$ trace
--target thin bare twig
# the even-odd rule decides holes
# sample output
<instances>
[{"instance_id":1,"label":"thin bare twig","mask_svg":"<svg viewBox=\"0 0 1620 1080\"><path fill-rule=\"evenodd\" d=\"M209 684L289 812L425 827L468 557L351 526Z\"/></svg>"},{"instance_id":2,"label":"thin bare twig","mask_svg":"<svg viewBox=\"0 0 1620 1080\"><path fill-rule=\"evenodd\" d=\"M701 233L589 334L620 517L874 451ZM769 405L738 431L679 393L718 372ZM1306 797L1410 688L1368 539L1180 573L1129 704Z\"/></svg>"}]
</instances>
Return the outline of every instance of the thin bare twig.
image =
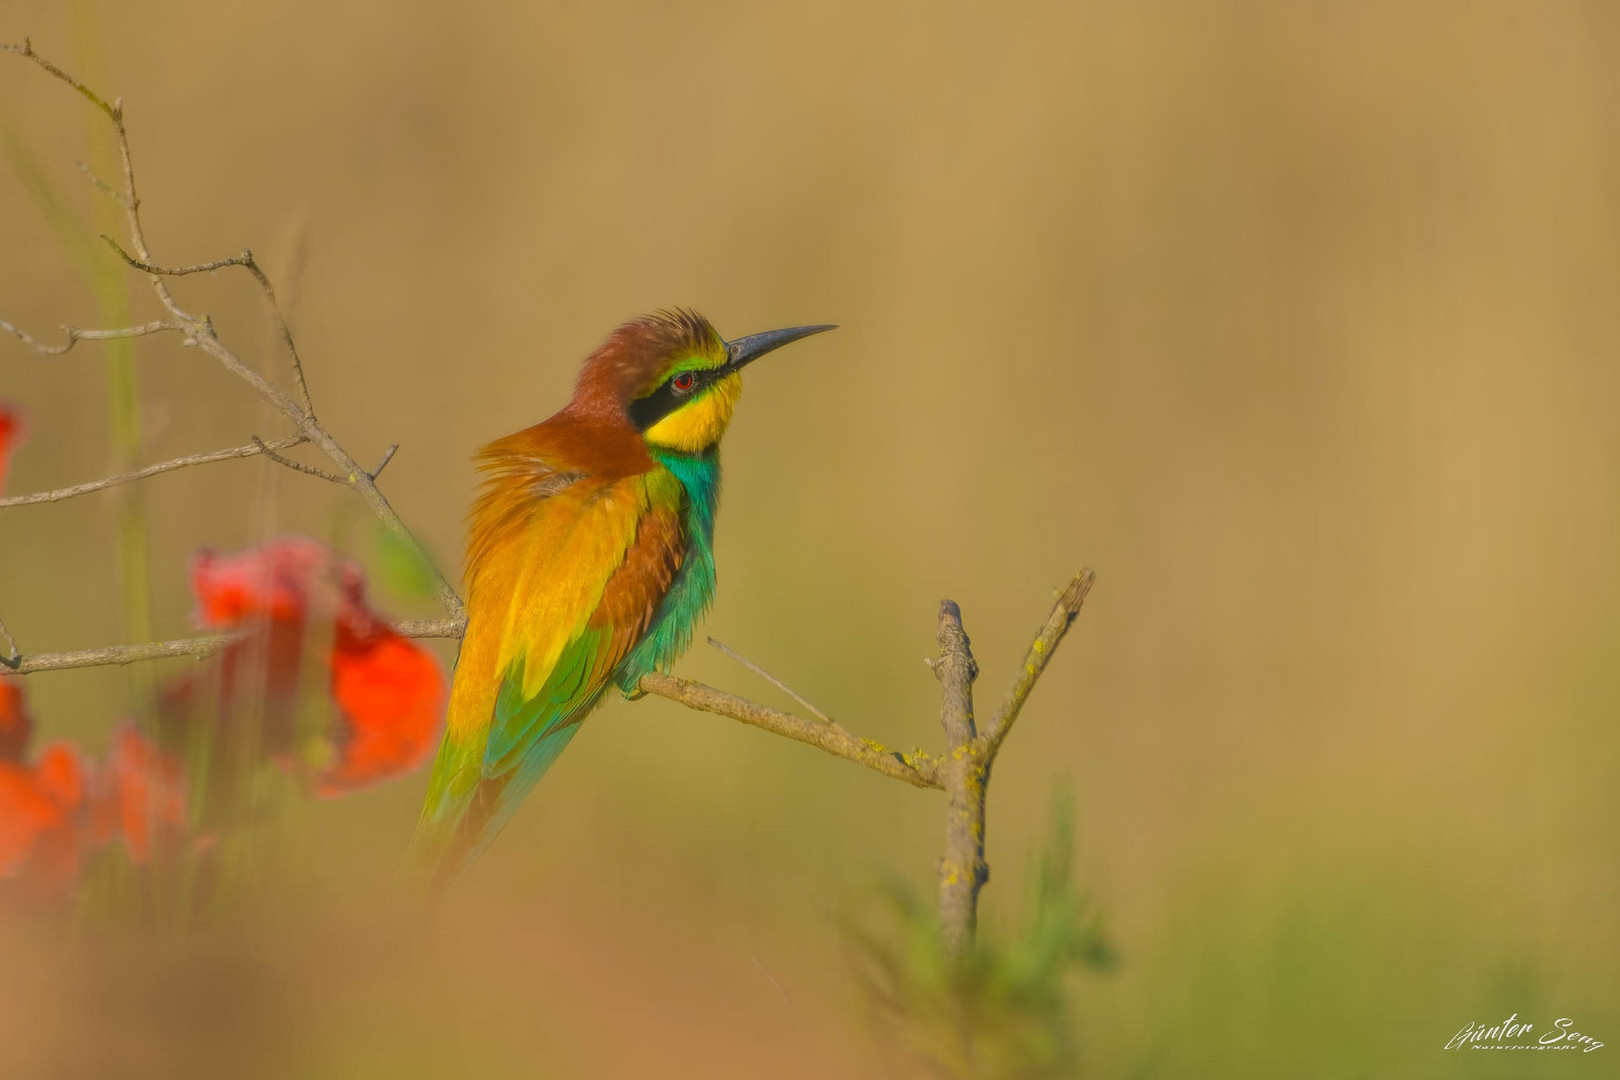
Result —
<instances>
[{"instance_id":1,"label":"thin bare twig","mask_svg":"<svg viewBox=\"0 0 1620 1080\"><path fill-rule=\"evenodd\" d=\"M1058 646L1077 616L1094 582L1093 571L1086 569L1079 572L1059 596L1045 623L1032 643L1011 690L982 737L985 751L992 760L1006 739L1022 708Z\"/></svg>"},{"instance_id":2,"label":"thin bare twig","mask_svg":"<svg viewBox=\"0 0 1620 1080\"><path fill-rule=\"evenodd\" d=\"M5 664L19 675L78 668L119 665L184 656L203 657L211 655L240 638L242 634L222 633L175 640L35 655L16 654ZM463 624L455 620L416 620L388 624L400 636L415 638L452 638L461 636Z\"/></svg>"},{"instance_id":3,"label":"thin bare twig","mask_svg":"<svg viewBox=\"0 0 1620 1080\"><path fill-rule=\"evenodd\" d=\"M275 291L268 277L258 265L250 250L244 251L245 267L259 284L275 329L289 357L296 384L299 390L303 408L313 421L314 407L299 355L288 324L280 308ZM370 476L371 480L382 470L380 466Z\"/></svg>"},{"instance_id":4,"label":"thin bare twig","mask_svg":"<svg viewBox=\"0 0 1620 1080\"><path fill-rule=\"evenodd\" d=\"M0 639L3 639L7 647L7 655L0 659L0 663L9 668L15 669L19 666L22 656L17 644L4 622L0 620Z\"/></svg>"},{"instance_id":5,"label":"thin bare twig","mask_svg":"<svg viewBox=\"0 0 1620 1080\"><path fill-rule=\"evenodd\" d=\"M12 669L18 674L31 674L46 671L127 664L172 657L209 655L235 640L235 635L221 634L160 642L35 655L22 655Z\"/></svg>"},{"instance_id":6,"label":"thin bare twig","mask_svg":"<svg viewBox=\"0 0 1620 1080\"><path fill-rule=\"evenodd\" d=\"M10 333L24 343L39 352L48 355L61 355L67 353L81 340L107 340L133 338L168 331L181 331L184 327L170 320L160 319L143 325L112 329L84 329L73 327L62 327L67 339L64 344L56 346L47 345L25 331L4 319L0 319L0 328Z\"/></svg>"},{"instance_id":7,"label":"thin bare twig","mask_svg":"<svg viewBox=\"0 0 1620 1080\"><path fill-rule=\"evenodd\" d=\"M917 787L939 788L939 763L932 757L919 751L903 754L873 741L857 738L840 729L729 694L704 684L659 672L644 675L637 686L641 691L670 699L693 709L722 715L785 737L811 745Z\"/></svg>"},{"instance_id":8,"label":"thin bare twig","mask_svg":"<svg viewBox=\"0 0 1620 1080\"><path fill-rule=\"evenodd\" d=\"M327 471L289 459L276 452L254 435L253 444L272 461L287 468L343 486L349 486L351 481Z\"/></svg>"},{"instance_id":9,"label":"thin bare twig","mask_svg":"<svg viewBox=\"0 0 1620 1080\"><path fill-rule=\"evenodd\" d=\"M0 51L11 52L32 60L46 71L73 88L116 123L121 121L121 102L115 102L110 105L76 79L33 51L30 39L25 37L20 44L0 43Z\"/></svg>"},{"instance_id":10,"label":"thin bare twig","mask_svg":"<svg viewBox=\"0 0 1620 1080\"><path fill-rule=\"evenodd\" d=\"M251 263L251 252L240 255L182 267L172 268L158 266L138 259L126 252L112 237L103 234L99 237L109 245L120 258L133 268L149 274L155 275L179 277L214 271L233 266L245 266Z\"/></svg>"},{"instance_id":11,"label":"thin bare twig","mask_svg":"<svg viewBox=\"0 0 1620 1080\"><path fill-rule=\"evenodd\" d=\"M241 265L252 273L267 301L278 333L289 353L302 404L280 390L222 343L207 318L194 316L179 304L166 283L165 268L154 258L148 244L140 214L141 201L121 102L110 105L61 69L37 55L27 40L20 45L4 45L0 48L29 58L50 74L69 85L104 112L112 124L121 162L124 193L120 201L126 212L130 252L109 240L126 260L147 274L150 287L171 318L165 321L186 334L186 342L201 349L242 380L268 404L289 418L295 431L320 448L338 467L336 474L316 470L312 474L353 487L390 531L423 556L442 607L454 619L465 619L465 605L380 490L373 479L315 418L302 366L270 283L248 251L229 259L179 269L194 273L212 266ZM310 471L310 467L292 465L300 471Z\"/></svg>"},{"instance_id":12,"label":"thin bare twig","mask_svg":"<svg viewBox=\"0 0 1620 1080\"><path fill-rule=\"evenodd\" d=\"M131 472L54 490L10 497L0 498L0 508L58 502L123 484L146 479L166 472L223 461L251 457L277 450L291 448L307 441L304 436L295 435L267 444L256 440L253 444L186 456L159 463Z\"/></svg>"},{"instance_id":13,"label":"thin bare twig","mask_svg":"<svg viewBox=\"0 0 1620 1080\"><path fill-rule=\"evenodd\" d=\"M123 206L125 200L123 195L99 177L85 161L77 161L77 165L94 187Z\"/></svg>"},{"instance_id":14,"label":"thin bare twig","mask_svg":"<svg viewBox=\"0 0 1620 1080\"><path fill-rule=\"evenodd\" d=\"M377 466L369 473L369 477L374 481L381 473L391 461L399 449L399 443L394 443L387 448Z\"/></svg>"},{"instance_id":15,"label":"thin bare twig","mask_svg":"<svg viewBox=\"0 0 1620 1080\"><path fill-rule=\"evenodd\" d=\"M764 668L754 663L738 652L711 636L706 639L707 643L764 679L796 701L823 722L835 726L840 726L832 718Z\"/></svg>"},{"instance_id":16,"label":"thin bare twig","mask_svg":"<svg viewBox=\"0 0 1620 1080\"><path fill-rule=\"evenodd\" d=\"M288 353L296 384L299 389L304 411L313 416L313 405L299 356L288 325L280 309L273 286L255 259L251 250L245 250L241 255L178 268L161 267L134 257L123 250L113 238L102 234L102 239L131 267L151 275L180 277L237 266L247 269L259 285L280 341Z\"/></svg>"}]
</instances>

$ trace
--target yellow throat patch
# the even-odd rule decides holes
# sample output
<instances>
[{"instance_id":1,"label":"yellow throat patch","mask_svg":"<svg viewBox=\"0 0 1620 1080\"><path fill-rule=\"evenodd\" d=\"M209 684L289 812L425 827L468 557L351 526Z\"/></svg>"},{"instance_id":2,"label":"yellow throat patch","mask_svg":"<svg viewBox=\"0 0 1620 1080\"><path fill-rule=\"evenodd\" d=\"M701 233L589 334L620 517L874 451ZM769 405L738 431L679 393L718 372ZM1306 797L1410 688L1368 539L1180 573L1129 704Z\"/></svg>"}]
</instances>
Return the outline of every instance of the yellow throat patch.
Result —
<instances>
[{"instance_id":1,"label":"yellow throat patch","mask_svg":"<svg viewBox=\"0 0 1620 1080\"><path fill-rule=\"evenodd\" d=\"M704 451L719 441L727 429L742 389L741 374L733 373L715 382L697 397L677 408L644 432L644 439L650 445L678 452L695 454Z\"/></svg>"}]
</instances>

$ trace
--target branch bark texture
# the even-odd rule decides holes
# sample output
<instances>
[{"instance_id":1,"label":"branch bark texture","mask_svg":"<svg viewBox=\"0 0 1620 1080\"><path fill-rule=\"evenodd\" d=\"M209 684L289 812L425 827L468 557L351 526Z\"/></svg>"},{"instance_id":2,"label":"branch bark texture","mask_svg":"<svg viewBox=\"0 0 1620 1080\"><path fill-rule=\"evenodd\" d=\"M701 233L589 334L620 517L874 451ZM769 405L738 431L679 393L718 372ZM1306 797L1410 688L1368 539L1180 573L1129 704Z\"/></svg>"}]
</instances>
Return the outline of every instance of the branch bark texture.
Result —
<instances>
[{"instance_id":1,"label":"branch bark texture","mask_svg":"<svg viewBox=\"0 0 1620 1080\"><path fill-rule=\"evenodd\" d=\"M946 599L941 603L938 620L939 655L931 666L942 687L941 723L948 743L942 774L948 802L945 853L939 864L939 911L943 936L950 951L959 952L974 938L978 893L989 876L984 854L985 791L988 780L988 761L977 746L972 687L978 671L957 603Z\"/></svg>"}]
</instances>

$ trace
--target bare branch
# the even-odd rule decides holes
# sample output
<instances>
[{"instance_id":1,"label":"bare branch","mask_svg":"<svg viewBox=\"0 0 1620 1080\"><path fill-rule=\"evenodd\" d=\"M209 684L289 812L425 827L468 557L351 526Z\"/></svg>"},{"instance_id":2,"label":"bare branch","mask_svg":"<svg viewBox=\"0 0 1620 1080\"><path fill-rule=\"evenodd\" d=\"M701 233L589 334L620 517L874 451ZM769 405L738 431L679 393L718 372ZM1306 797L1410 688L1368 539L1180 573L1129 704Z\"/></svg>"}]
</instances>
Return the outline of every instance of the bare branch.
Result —
<instances>
[{"instance_id":1,"label":"bare branch","mask_svg":"<svg viewBox=\"0 0 1620 1080\"><path fill-rule=\"evenodd\" d=\"M236 639L235 635L222 634L144 644L113 646L101 648L21 657L13 670L23 675L46 671L127 664L171 657L209 655Z\"/></svg>"},{"instance_id":2,"label":"bare branch","mask_svg":"<svg viewBox=\"0 0 1620 1080\"><path fill-rule=\"evenodd\" d=\"M252 262L251 253L178 268L169 268L155 265L136 258L127 253L113 238L103 234L99 237L110 246L117 255L131 267L149 274L178 277L213 271L232 266L247 266Z\"/></svg>"},{"instance_id":3,"label":"bare branch","mask_svg":"<svg viewBox=\"0 0 1620 1080\"><path fill-rule=\"evenodd\" d=\"M291 436L268 444L257 441L253 444L221 450L190 455L151 465L136 471L55 490L10 497L0 498L0 508L58 502L126 483L142 480L171 471L223 461L256 456L276 450L291 448L308 440L303 436Z\"/></svg>"},{"instance_id":4,"label":"bare branch","mask_svg":"<svg viewBox=\"0 0 1620 1080\"><path fill-rule=\"evenodd\" d=\"M394 443L387 448L378 464L368 475L374 481L387 466L391 461L397 452L400 444Z\"/></svg>"},{"instance_id":5,"label":"bare branch","mask_svg":"<svg viewBox=\"0 0 1620 1080\"><path fill-rule=\"evenodd\" d=\"M949 748L940 773L948 797L946 851L939 863L939 905L942 933L948 949L957 955L974 939L978 893L990 875L985 859L985 801L990 761L980 753L975 738L972 684L978 673L957 603L947 600L941 602L938 625L939 658L930 666L942 684L941 720Z\"/></svg>"},{"instance_id":6,"label":"bare branch","mask_svg":"<svg viewBox=\"0 0 1620 1080\"><path fill-rule=\"evenodd\" d=\"M0 638L5 642L7 649L7 655L0 659L0 664L15 670L19 665L22 657L16 642L3 621L0 621Z\"/></svg>"},{"instance_id":7,"label":"bare branch","mask_svg":"<svg viewBox=\"0 0 1620 1080\"><path fill-rule=\"evenodd\" d=\"M981 739L986 753L992 760L1008 735L1024 704L1080 610L1094 582L1094 573L1088 569L1082 569L1059 596L1045 623L1033 641L1011 690Z\"/></svg>"},{"instance_id":8,"label":"bare branch","mask_svg":"<svg viewBox=\"0 0 1620 1080\"><path fill-rule=\"evenodd\" d=\"M201 349L250 386L261 399L290 419L295 431L320 448L338 466L336 474L317 470L311 474L354 488L388 529L421 555L432 576L437 597L447 613L456 620L465 619L465 605L369 475L316 420L299 357L269 281L248 251L229 259L177 269L186 273L234 265L244 266L256 278L270 308L271 317L288 352L302 403L288 396L223 344L207 319L193 316L176 301L165 280L174 274L153 259L140 216L140 201L123 109L119 103L110 106L62 70L37 55L26 40L21 45L0 47L31 59L101 108L112 122L122 168L124 192L120 202L125 207L131 251L126 251L114 241L107 240L127 262L146 273L153 291L172 318L165 321L186 334L186 342ZM291 465L300 471L311 472L310 466Z\"/></svg>"},{"instance_id":9,"label":"bare branch","mask_svg":"<svg viewBox=\"0 0 1620 1080\"><path fill-rule=\"evenodd\" d=\"M437 638L458 639L463 636L466 624L465 619L451 619L434 620L406 620L396 621L389 624L394 631L404 637L411 638Z\"/></svg>"},{"instance_id":10,"label":"bare branch","mask_svg":"<svg viewBox=\"0 0 1620 1080\"><path fill-rule=\"evenodd\" d=\"M244 265L259 284L274 326L289 357L296 384L299 390L304 410L313 420L314 408L300 359L288 324L280 308L275 291L267 276L253 258L252 251L244 251ZM372 480L387 462L385 458L383 463L369 475Z\"/></svg>"},{"instance_id":11,"label":"bare branch","mask_svg":"<svg viewBox=\"0 0 1620 1080\"><path fill-rule=\"evenodd\" d=\"M259 285L280 341L288 353L304 411L312 416L314 409L299 356L288 325L280 309L273 286L255 259L251 250L246 250L240 255L177 268L162 267L134 257L122 249L115 240L103 234L101 238L130 266L154 276L185 276L237 266L246 268Z\"/></svg>"},{"instance_id":12,"label":"bare branch","mask_svg":"<svg viewBox=\"0 0 1620 1080\"><path fill-rule=\"evenodd\" d=\"M272 461L292 470L316 477L343 486L349 486L352 481L324 470L295 461L277 453L254 435L253 444Z\"/></svg>"},{"instance_id":13,"label":"bare branch","mask_svg":"<svg viewBox=\"0 0 1620 1080\"><path fill-rule=\"evenodd\" d=\"M760 676L803 706L823 722L838 727L837 723L828 715L769 672L713 637L707 637L707 643L716 648L754 673Z\"/></svg>"},{"instance_id":14,"label":"bare branch","mask_svg":"<svg viewBox=\"0 0 1620 1080\"><path fill-rule=\"evenodd\" d=\"M184 656L204 657L214 653L240 638L241 634L223 633L151 643L111 646L95 649L24 656L14 651L12 660L0 661L19 675L58 670L119 665ZM415 638L453 638L461 635L464 624L456 620L421 620L390 623L390 627L401 636Z\"/></svg>"},{"instance_id":15,"label":"bare branch","mask_svg":"<svg viewBox=\"0 0 1620 1080\"><path fill-rule=\"evenodd\" d=\"M125 196L108 184L97 175L85 161L77 161L77 165L87 178L97 189L117 202L121 205L125 204Z\"/></svg>"},{"instance_id":16,"label":"bare branch","mask_svg":"<svg viewBox=\"0 0 1620 1080\"><path fill-rule=\"evenodd\" d=\"M49 355L61 355L67 353L81 340L108 340L134 338L167 331L180 331L186 328L171 320L160 319L143 325L112 329L85 329L62 326L67 339L64 344L57 346L47 345L5 319L0 319L0 328L10 333L25 344L41 353Z\"/></svg>"},{"instance_id":17,"label":"bare branch","mask_svg":"<svg viewBox=\"0 0 1620 1080\"><path fill-rule=\"evenodd\" d=\"M903 754L872 741L857 738L839 729L717 690L704 684L658 672L644 675L637 686L640 691L667 698L693 709L725 716L785 737L811 745L917 787L938 788L940 764L931 756L918 752Z\"/></svg>"},{"instance_id":18,"label":"bare branch","mask_svg":"<svg viewBox=\"0 0 1620 1080\"><path fill-rule=\"evenodd\" d=\"M89 89L82 83L33 51L30 39L25 37L20 44L0 43L0 51L11 52L32 60L47 72L70 86L116 123L121 122L121 102L115 102L110 105Z\"/></svg>"}]
</instances>

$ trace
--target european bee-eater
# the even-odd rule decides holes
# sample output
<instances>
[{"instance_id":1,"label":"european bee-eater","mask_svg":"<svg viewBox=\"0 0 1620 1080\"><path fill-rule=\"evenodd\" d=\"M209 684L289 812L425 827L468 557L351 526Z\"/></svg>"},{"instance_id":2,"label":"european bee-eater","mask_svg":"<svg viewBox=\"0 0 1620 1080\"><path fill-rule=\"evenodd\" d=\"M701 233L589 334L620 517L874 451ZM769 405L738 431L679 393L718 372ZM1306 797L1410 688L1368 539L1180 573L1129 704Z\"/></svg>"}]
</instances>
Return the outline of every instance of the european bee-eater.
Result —
<instances>
[{"instance_id":1,"label":"european bee-eater","mask_svg":"<svg viewBox=\"0 0 1620 1080\"><path fill-rule=\"evenodd\" d=\"M468 620L454 676L446 727L412 849L440 886L448 884L488 846L612 685L630 693L646 672L667 669L689 645L696 623L712 604L716 580L712 541L720 477L718 449L741 391L741 369L770 351L833 326L800 326L724 341L703 316L677 310L643 317L622 325L583 363L570 404L546 421L487 445L477 459L486 481L469 517L466 566Z\"/></svg>"}]
</instances>

